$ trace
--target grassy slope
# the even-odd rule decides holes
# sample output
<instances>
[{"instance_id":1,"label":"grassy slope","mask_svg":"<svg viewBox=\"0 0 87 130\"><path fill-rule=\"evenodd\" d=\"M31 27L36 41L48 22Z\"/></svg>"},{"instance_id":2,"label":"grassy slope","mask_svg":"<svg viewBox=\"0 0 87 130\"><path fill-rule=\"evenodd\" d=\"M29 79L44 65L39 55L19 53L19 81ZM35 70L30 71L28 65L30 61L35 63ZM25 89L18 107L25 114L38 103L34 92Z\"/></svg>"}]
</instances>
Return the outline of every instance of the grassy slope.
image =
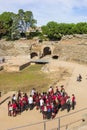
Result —
<instances>
[{"instance_id":1,"label":"grassy slope","mask_svg":"<svg viewBox=\"0 0 87 130\"><path fill-rule=\"evenodd\" d=\"M32 65L28 67L20 72L13 72L15 73L11 72L13 73L3 72L4 71L0 72L0 91L2 91L6 92L12 90L16 90L16 91L20 89L24 91L28 91L32 88L34 87L35 88L40 91L45 91L47 88L50 82L50 80L49 80L47 75L40 71L42 66L43 65L39 65L35 64L37 65Z\"/></svg>"}]
</instances>

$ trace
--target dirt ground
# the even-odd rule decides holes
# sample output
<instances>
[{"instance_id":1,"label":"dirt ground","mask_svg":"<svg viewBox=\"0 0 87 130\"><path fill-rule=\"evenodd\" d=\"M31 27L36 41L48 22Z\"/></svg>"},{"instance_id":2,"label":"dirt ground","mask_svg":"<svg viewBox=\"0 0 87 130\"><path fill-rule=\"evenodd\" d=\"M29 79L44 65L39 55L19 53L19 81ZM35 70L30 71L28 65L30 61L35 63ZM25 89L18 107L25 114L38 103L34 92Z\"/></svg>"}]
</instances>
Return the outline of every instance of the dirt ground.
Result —
<instances>
[{"instance_id":1,"label":"dirt ground","mask_svg":"<svg viewBox=\"0 0 87 130\"><path fill-rule=\"evenodd\" d=\"M75 94L76 100L76 104L74 112L72 109L68 114L66 110L63 111L59 111L56 117L56 118L61 116L70 114L71 113L75 112L79 110L87 107L87 100L86 102L87 96L87 67L86 65L82 65L75 63L66 62L62 61L51 61L50 64L51 67L55 68L55 66L58 67L65 67L70 70L71 74L66 80L64 80L56 82L56 85L60 86L62 84L64 85L65 89L70 96L70 98L72 94ZM31 124L38 122L42 122L43 121L42 115L38 109L38 111L35 109L31 111L25 111L20 115L15 116L17 117L9 117L7 112L7 104L9 99L8 99L1 105L0 106L0 130L11 130L11 128L18 127ZM72 115L61 118L60 122L61 126L67 124L71 123L72 122L76 122L78 120L82 119L87 112L87 110L81 112L79 113L75 113L72 117ZM46 130L56 130L55 128L59 127L58 126L58 121L57 119L55 120L50 120L50 121L46 123ZM44 130L44 124L42 123L41 124L35 125L33 126L20 128L19 130ZM15 92L10 92L5 95L3 95L0 99L0 101L4 99L6 97L11 96L13 95L11 94ZM83 81L79 82L76 81L77 77L80 73L82 76L82 80ZM75 126L81 124L81 120L80 122L75 123ZM65 130L65 126L64 128L61 128L61 130ZM87 130L87 127L84 127L86 128L81 130ZM69 128L72 128L70 124ZM49 68L50 70L50 67ZM54 86L55 88L55 85Z\"/></svg>"}]
</instances>

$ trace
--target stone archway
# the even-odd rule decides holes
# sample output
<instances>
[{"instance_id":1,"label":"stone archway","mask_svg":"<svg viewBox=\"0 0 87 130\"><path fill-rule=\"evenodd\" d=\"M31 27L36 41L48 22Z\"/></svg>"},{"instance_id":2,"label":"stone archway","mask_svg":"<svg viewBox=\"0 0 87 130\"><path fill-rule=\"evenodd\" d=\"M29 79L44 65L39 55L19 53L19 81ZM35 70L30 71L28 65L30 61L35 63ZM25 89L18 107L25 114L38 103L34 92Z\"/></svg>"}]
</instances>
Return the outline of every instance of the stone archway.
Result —
<instances>
[{"instance_id":1,"label":"stone archway","mask_svg":"<svg viewBox=\"0 0 87 130\"><path fill-rule=\"evenodd\" d=\"M43 50L43 56L50 55L52 54L51 49L50 47L45 47Z\"/></svg>"},{"instance_id":2,"label":"stone archway","mask_svg":"<svg viewBox=\"0 0 87 130\"><path fill-rule=\"evenodd\" d=\"M36 52L32 52L30 55L31 59L37 57L38 55Z\"/></svg>"}]
</instances>

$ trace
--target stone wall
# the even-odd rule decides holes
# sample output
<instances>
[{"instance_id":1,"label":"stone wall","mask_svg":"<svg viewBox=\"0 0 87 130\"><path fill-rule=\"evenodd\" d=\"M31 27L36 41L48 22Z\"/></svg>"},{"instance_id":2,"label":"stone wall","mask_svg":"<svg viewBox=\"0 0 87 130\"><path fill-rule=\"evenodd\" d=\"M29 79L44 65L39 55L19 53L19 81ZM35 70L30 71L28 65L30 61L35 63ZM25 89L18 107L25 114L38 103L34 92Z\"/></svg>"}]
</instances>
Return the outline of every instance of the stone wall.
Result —
<instances>
[{"instance_id":1,"label":"stone wall","mask_svg":"<svg viewBox=\"0 0 87 130\"><path fill-rule=\"evenodd\" d=\"M42 43L38 43L34 41L35 42L27 40L26 40L11 42L10 43L6 41L0 41L0 55L11 56L16 56L20 55L21 56L25 55L29 55L33 52L37 52L35 53L37 54L39 58L41 54L42 55L44 47L50 47L52 54L51 52L52 57L53 55L57 55L59 60L69 61L73 61L83 63L87 63L87 36L86 34L82 35L79 35L75 34L77 35L68 35L63 37L61 41L43 41ZM10 46L12 47L9 47Z\"/></svg>"},{"instance_id":2,"label":"stone wall","mask_svg":"<svg viewBox=\"0 0 87 130\"><path fill-rule=\"evenodd\" d=\"M30 62L26 62L28 63L20 64L22 65L9 64L4 65L4 71L11 72L18 72L26 67L30 65Z\"/></svg>"}]
</instances>

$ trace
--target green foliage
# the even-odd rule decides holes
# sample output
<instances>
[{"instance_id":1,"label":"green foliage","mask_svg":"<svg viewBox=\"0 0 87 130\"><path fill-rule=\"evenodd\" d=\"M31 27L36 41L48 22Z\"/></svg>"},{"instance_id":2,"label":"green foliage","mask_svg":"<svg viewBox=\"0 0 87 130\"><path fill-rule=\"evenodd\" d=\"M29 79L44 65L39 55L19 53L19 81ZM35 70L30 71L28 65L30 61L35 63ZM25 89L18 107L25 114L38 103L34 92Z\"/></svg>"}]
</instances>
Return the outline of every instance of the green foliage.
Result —
<instances>
[{"instance_id":1,"label":"green foliage","mask_svg":"<svg viewBox=\"0 0 87 130\"><path fill-rule=\"evenodd\" d=\"M61 23L59 24L58 25L58 29L60 34L66 35L70 35L73 34L72 29L74 25L75 24L71 24Z\"/></svg>"},{"instance_id":2,"label":"green foliage","mask_svg":"<svg viewBox=\"0 0 87 130\"><path fill-rule=\"evenodd\" d=\"M81 23L83 22L79 23L76 25L77 29L78 32L76 33L81 34L87 33L87 23Z\"/></svg>"},{"instance_id":3,"label":"green foliage","mask_svg":"<svg viewBox=\"0 0 87 130\"><path fill-rule=\"evenodd\" d=\"M42 26L42 30L43 34L47 35L47 37L51 40L57 40L61 39L61 37L60 33L58 29L58 24L57 23L52 21L53 22L50 22L46 25L48 26Z\"/></svg>"},{"instance_id":4,"label":"green foliage","mask_svg":"<svg viewBox=\"0 0 87 130\"><path fill-rule=\"evenodd\" d=\"M16 14L12 12L5 12L0 15L0 22L1 22L0 24L3 23L3 28L1 24L0 33L0 37L3 37L5 34L8 40L9 38L13 40L18 39L21 37L26 37L26 35L25 35L28 28L31 27L35 27L36 21L33 17L33 13L30 11L26 11L25 13L23 9L19 9L18 12L18 14Z\"/></svg>"},{"instance_id":5,"label":"green foliage","mask_svg":"<svg viewBox=\"0 0 87 130\"><path fill-rule=\"evenodd\" d=\"M33 30L35 31L27 32L26 33L26 38L29 39L33 39L34 37L38 37L42 34L37 30Z\"/></svg>"},{"instance_id":6,"label":"green foliage","mask_svg":"<svg viewBox=\"0 0 87 130\"><path fill-rule=\"evenodd\" d=\"M2 34L2 36L6 35L8 38L11 33L11 28L13 20L12 21L12 16L14 16L14 13L10 12L5 12L0 15L0 20L3 24L3 30L6 32Z\"/></svg>"},{"instance_id":7,"label":"green foliage","mask_svg":"<svg viewBox=\"0 0 87 130\"><path fill-rule=\"evenodd\" d=\"M37 21L34 19L33 14L31 11L24 11L23 9L19 9L17 14L16 14L12 12L4 12L1 14L0 15L0 38L6 37L7 40L14 40L18 39L22 37L26 37L28 39L33 39L31 38L38 36L41 41L49 39L50 40L59 40L61 39L63 35L80 34L87 34L87 23L85 22L81 22L76 24L72 23L68 24L69 23L59 23L52 21L47 23L47 25L41 27L42 31L42 32L37 31L39 30L35 30ZM29 31L30 28L33 28L34 31Z\"/></svg>"},{"instance_id":8,"label":"green foliage","mask_svg":"<svg viewBox=\"0 0 87 130\"><path fill-rule=\"evenodd\" d=\"M26 11L24 14L24 19L27 25L29 22L30 27L35 27L35 25L37 22L33 17L33 13L30 11Z\"/></svg>"},{"instance_id":9,"label":"green foliage","mask_svg":"<svg viewBox=\"0 0 87 130\"><path fill-rule=\"evenodd\" d=\"M48 40L47 35L43 35L42 32L39 36L39 42L42 42L43 40L46 41Z\"/></svg>"},{"instance_id":10,"label":"green foliage","mask_svg":"<svg viewBox=\"0 0 87 130\"><path fill-rule=\"evenodd\" d=\"M35 23L33 17L33 13L30 11L28 11L24 12L23 9L20 9L18 12L17 16L16 14L14 18L13 17L12 31L12 39L19 39L21 37L27 37L28 39L33 37L31 36L36 34L32 34L32 33L28 35L29 34L26 35L27 30L29 27L33 27Z\"/></svg>"},{"instance_id":11,"label":"green foliage","mask_svg":"<svg viewBox=\"0 0 87 130\"><path fill-rule=\"evenodd\" d=\"M50 22L45 26L43 26L41 27L43 35L45 35L51 40L60 40L63 35L80 34L87 34L87 23L85 22L84 24L83 22L75 24L71 23L72 24L62 23Z\"/></svg>"},{"instance_id":12,"label":"green foliage","mask_svg":"<svg viewBox=\"0 0 87 130\"><path fill-rule=\"evenodd\" d=\"M8 26L12 24L12 16L15 14L11 12L5 12L1 14L0 17L0 22L1 20L7 29L8 27Z\"/></svg>"},{"instance_id":13,"label":"green foliage","mask_svg":"<svg viewBox=\"0 0 87 130\"><path fill-rule=\"evenodd\" d=\"M6 33L6 29L4 27L3 22L0 21L0 38L2 38Z\"/></svg>"}]
</instances>

